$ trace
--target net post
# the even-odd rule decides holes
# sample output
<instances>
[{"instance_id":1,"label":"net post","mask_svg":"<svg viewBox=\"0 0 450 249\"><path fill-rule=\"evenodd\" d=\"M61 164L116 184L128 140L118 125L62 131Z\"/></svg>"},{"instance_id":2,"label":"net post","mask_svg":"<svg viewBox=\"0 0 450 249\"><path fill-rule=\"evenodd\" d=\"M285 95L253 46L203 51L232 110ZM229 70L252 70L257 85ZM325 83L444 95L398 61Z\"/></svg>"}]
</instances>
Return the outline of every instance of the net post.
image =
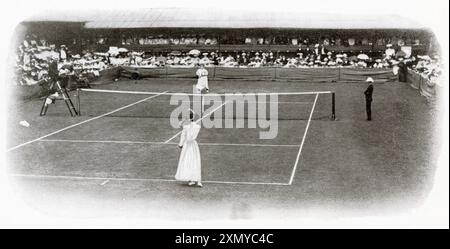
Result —
<instances>
[{"instance_id":1,"label":"net post","mask_svg":"<svg viewBox=\"0 0 450 249\"><path fill-rule=\"evenodd\" d=\"M204 99L203 95L203 91L202 89L201 96L201 103L200 101L201 107L201 111L200 109L201 113L200 118L203 119L204 108L203 97Z\"/></svg>"},{"instance_id":2,"label":"net post","mask_svg":"<svg viewBox=\"0 0 450 249\"><path fill-rule=\"evenodd\" d=\"M81 111L80 107L81 109L80 96L80 92L81 92L79 88L77 88L77 102L78 116L81 116Z\"/></svg>"},{"instance_id":3,"label":"net post","mask_svg":"<svg viewBox=\"0 0 450 249\"><path fill-rule=\"evenodd\" d=\"M336 120L335 109L335 92L333 92L331 93L332 101L332 114L331 118L333 121Z\"/></svg>"},{"instance_id":4,"label":"net post","mask_svg":"<svg viewBox=\"0 0 450 249\"><path fill-rule=\"evenodd\" d=\"M341 67L338 67L338 82L342 81L341 80Z\"/></svg>"}]
</instances>

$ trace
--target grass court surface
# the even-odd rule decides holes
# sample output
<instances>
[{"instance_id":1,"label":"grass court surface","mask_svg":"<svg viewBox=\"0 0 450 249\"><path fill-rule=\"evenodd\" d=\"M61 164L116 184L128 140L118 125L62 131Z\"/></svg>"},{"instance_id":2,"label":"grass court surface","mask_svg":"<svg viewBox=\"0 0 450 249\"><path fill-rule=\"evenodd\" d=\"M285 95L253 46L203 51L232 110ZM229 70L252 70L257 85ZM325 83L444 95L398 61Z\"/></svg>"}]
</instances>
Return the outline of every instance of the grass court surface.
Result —
<instances>
[{"instance_id":1,"label":"grass court surface","mask_svg":"<svg viewBox=\"0 0 450 249\"><path fill-rule=\"evenodd\" d=\"M82 116L71 118L63 101L50 106L46 116L40 117L41 100L10 103L8 122L8 170L14 187L26 203L44 212L77 217L115 217L126 216L168 219L237 219L295 217L305 217L312 210L331 214L362 215L389 212L402 212L420 203L431 187L435 164L433 153L439 145L435 138L436 110L412 88L404 83L375 83L371 122L365 121L364 83L309 83L258 81L210 81L210 89L218 93L335 91L337 121L331 121L327 115L332 113L329 96L324 95L299 97L294 105L288 104L279 109L280 116L289 113L299 114L298 119L283 119L278 121L278 136L271 140L261 140L258 136L261 129L239 128L232 129L218 128L202 129L198 138L202 159L203 188L188 187L174 180L179 154L177 133L181 130L170 127L168 116L153 115L153 111L167 112L168 95L105 95L98 98L82 100ZM137 81L123 80L93 87L102 89L159 92L192 92L193 80L147 79ZM32 125L28 129L17 124L24 119ZM94 112L94 106L101 106L105 112Z\"/></svg>"}]
</instances>

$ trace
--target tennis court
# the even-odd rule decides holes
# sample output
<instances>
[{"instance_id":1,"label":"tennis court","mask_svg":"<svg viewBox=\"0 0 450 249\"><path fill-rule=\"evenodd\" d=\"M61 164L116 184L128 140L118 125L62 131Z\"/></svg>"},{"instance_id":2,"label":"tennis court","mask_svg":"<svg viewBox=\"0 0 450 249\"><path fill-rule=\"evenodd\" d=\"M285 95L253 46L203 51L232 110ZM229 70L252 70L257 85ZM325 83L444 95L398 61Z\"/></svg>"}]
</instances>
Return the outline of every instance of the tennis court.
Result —
<instances>
[{"instance_id":1,"label":"tennis court","mask_svg":"<svg viewBox=\"0 0 450 249\"><path fill-rule=\"evenodd\" d=\"M125 199L133 199L121 204L124 210L113 210L110 214L121 214L131 208L137 215L165 217L174 217L184 206L192 210L192 216L197 215L207 208L217 208L218 212L207 216L247 218L264 216L265 211L284 209L277 214L284 215L289 210L303 210L313 206L324 208L339 207L367 212L380 205L396 203L404 205L419 202L418 197L424 195L430 186L434 165L430 152L436 146L434 142L435 109L404 83L375 83L374 122L367 122L365 118L363 93L365 83L309 83L258 81L211 81L212 93L313 93L279 97L278 135L273 139L259 140L260 128L203 128L198 138L202 159L202 176L205 188L189 188L173 180L180 152L177 146L179 130L170 125L169 113L176 107L170 104L170 93L191 93L193 80L148 79L137 81L125 80L94 87L112 91L149 92L153 94L107 93L81 92L81 117L70 117L63 102L49 107L47 116L39 118L40 100L33 101L9 107L19 109L9 119L10 135L8 156L10 163L9 172L17 187L30 202L42 209L43 198L51 198L71 211L80 198L84 200L81 209L92 207ZM318 94L318 92L335 92L337 120L331 120L332 104L330 94ZM212 116L228 104L224 104L218 108L206 108L203 118ZM14 125L25 118L33 125L29 129ZM140 211L142 207L154 211L150 214Z\"/></svg>"}]
</instances>

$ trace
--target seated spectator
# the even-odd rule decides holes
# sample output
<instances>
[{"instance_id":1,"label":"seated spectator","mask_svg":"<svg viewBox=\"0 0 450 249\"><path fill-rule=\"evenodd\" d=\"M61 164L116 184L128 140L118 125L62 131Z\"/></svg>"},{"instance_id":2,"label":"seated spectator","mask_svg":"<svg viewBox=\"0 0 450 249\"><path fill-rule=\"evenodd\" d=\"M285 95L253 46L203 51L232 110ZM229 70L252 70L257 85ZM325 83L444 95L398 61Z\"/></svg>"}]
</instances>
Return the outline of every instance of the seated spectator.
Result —
<instances>
[{"instance_id":1,"label":"seated spectator","mask_svg":"<svg viewBox=\"0 0 450 249\"><path fill-rule=\"evenodd\" d=\"M71 55L67 46L61 45L57 50L55 45L37 37L28 35L17 49L16 64L16 70L18 77L17 84L37 84L48 77L49 71L49 58L59 58L58 68L61 75L67 75L80 78L89 76L89 78L98 77L101 71L113 66L125 65L142 66L151 68L168 66L173 67L194 67L199 63L209 66L238 67L259 67L276 66L288 68L329 67L390 68L396 73L400 62L429 80L436 81L441 74L442 65L439 64L439 57L431 57L427 55L414 56L404 55L395 52L392 44L387 44L384 53L361 59L360 55L363 51L349 53L326 51L323 45L339 43L340 38L323 38L323 44L317 43L313 49L300 47L297 54L285 53L279 51L275 54L271 51L258 51L250 54L245 52L233 54L221 55L219 51L192 56L185 53L168 54L164 53L157 55L145 56L143 52L129 51L123 48L113 47L105 53L90 51L84 51L80 54ZM135 41L139 44L189 44L212 45L217 44L217 39L202 36L198 38L188 35L178 38L165 38L160 34L158 37L147 36L137 39L130 37L122 37L122 41L126 43ZM283 41L292 44L304 45L310 42L308 38L303 39L297 38L289 39L282 37ZM247 44L262 44L272 40L274 38L255 38L245 38ZM366 45L366 39L362 39L361 43ZM401 42L403 38L391 41Z\"/></svg>"},{"instance_id":2,"label":"seated spectator","mask_svg":"<svg viewBox=\"0 0 450 249\"><path fill-rule=\"evenodd\" d=\"M204 37L200 37L198 40L198 44L201 45L205 45L206 39Z\"/></svg>"}]
</instances>

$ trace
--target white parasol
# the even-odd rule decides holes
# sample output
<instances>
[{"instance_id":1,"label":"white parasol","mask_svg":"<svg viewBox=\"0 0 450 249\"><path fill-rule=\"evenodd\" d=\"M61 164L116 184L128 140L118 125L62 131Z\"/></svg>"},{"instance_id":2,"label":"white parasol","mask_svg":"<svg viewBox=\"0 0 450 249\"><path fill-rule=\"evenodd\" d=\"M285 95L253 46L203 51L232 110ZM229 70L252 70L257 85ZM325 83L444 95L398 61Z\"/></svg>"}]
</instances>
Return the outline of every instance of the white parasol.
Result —
<instances>
[{"instance_id":1,"label":"white parasol","mask_svg":"<svg viewBox=\"0 0 450 249\"><path fill-rule=\"evenodd\" d=\"M192 50L188 52L190 53L187 54L195 56L199 56L201 52L199 50L195 49Z\"/></svg>"},{"instance_id":2,"label":"white parasol","mask_svg":"<svg viewBox=\"0 0 450 249\"><path fill-rule=\"evenodd\" d=\"M360 60L369 60L369 56L365 54L360 54L356 57Z\"/></svg>"}]
</instances>

